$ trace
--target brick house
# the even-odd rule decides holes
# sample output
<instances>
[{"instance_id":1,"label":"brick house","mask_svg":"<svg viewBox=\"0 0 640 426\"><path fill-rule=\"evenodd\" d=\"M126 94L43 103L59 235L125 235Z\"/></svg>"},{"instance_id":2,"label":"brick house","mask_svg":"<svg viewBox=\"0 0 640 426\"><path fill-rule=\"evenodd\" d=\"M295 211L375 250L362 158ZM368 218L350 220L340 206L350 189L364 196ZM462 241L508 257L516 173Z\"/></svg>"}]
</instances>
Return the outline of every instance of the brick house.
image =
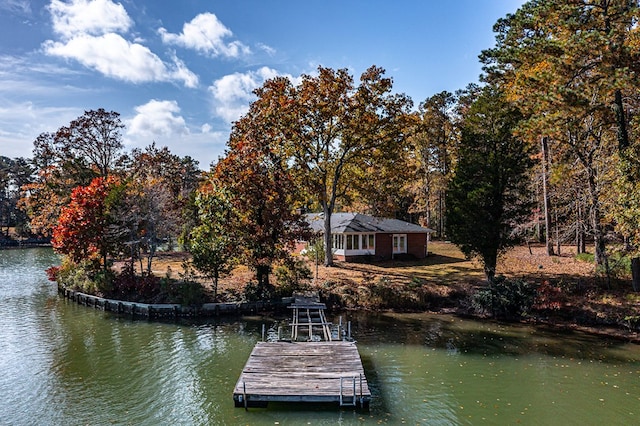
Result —
<instances>
[{"instance_id":1,"label":"brick house","mask_svg":"<svg viewBox=\"0 0 640 426\"><path fill-rule=\"evenodd\" d=\"M428 255L428 236L433 230L397 219L379 218L357 213L334 213L331 217L332 239L332 250L335 258L346 262L371 259L372 260L386 260L404 258L422 259ZM324 234L324 213L312 213L304 215L312 230L317 234Z\"/></svg>"}]
</instances>

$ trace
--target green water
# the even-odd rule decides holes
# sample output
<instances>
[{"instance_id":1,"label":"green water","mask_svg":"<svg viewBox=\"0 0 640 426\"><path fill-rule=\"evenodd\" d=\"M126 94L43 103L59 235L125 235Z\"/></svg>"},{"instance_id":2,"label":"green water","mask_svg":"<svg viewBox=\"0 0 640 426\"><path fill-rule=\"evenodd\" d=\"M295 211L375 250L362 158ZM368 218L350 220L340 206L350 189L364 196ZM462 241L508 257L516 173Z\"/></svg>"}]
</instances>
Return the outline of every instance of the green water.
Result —
<instances>
[{"instance_id":1,"label":"green water","mask_svg":"<svg viewBox=\"0 0 640 426\"><path fill-rule=\"evenodd\" d=\"M364 412L328 406L270 404L269 409L234 409L231 391L255 342L261 338L262 323L273 328L287 323L271 318L245 317L197 324L132 321L66 301L56 295L55 284L47 281L43 269L58 262L54 254L48 249L0 250L0 425L265 425L402 424L449 425L453 424L608 425L640 424L640 347L582 334L470 321L451 316L342 314L350 319L373 395L370 411Z\"/></svg>"}]
</instances>

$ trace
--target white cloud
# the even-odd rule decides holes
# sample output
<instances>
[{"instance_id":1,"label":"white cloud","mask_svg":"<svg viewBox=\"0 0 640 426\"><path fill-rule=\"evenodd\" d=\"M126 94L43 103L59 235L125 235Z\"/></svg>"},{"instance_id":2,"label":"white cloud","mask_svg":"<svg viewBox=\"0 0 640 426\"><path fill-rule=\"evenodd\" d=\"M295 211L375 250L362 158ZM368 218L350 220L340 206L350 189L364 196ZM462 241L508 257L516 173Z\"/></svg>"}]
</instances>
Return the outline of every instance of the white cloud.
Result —
<instances>
[{"instance_id":1,"label":"white cloud","mask_svg":"<svg viewBox=\"0 0 640 426\"><path fill-rule=\"evenodd\" d=\"M198 81L197 76L187 69L182 62L174 58L175 62L173 69L169 69L165 63L145 46L135 43L131 43L118 34L109 33L99 36L79 35L65 42L46 41L43 45L45 52L50 55L76 60L86 67L94 69L107 76L135 83L154 81L182 81L186 87L195 87Z\"/></svg>"},{"instance_id":2,"label":"white cloud","mask_svg":"<svg viewBox=\"0 0 640 426\"><path fill-rule=\"evenodd\" d=\"M0 3L0 10L5 10L11 13L31 14L31 6L29 0L2 0Z\"/></svg>"},{"instance_id":3,"label":"white cloud","mask_svg":"<svg viewBox=\"0 0 640 426\"><path fill-rule=\"evenodd\" d=\"M178 81L182 81L185 86L189 88L194 88L198 86L199 79L197 75L188 69L188 68L174 53L173 58L174 64L174 68L171 73L171 79Z\"/></svg>"},{"instance_id":4,"label":"white cloud","mask_svg":"<svg viewBox=\"0 0 640 426\"><path fill-rule=\"evenodd\" d=\"M176 101L160 100L153 99L147 103L136 107L135 110L138 114L128 123L127 130L127 135L137 137L153 139L156 137L168 137L178 135L185 135L189 133L184 118L179 115L180 109Z\"/></svg>"},{"instance_id":5,"label":"white cloud","mask_svg":"<svg viewBox=\"0 0 640 426\"><path fill-rule=\"evenodd\" d=\"M217 131L211 131L204 133L198 133L194 132L183 136L165 140L156 139L157 146L168 146L172 153L182 157L189 156L199 162L199 167L204 170L208 170L210 164L217 163L219 158L224 155L224 151L229 137L229 133L227 129Z\"/></svg>"},{"instance_id":6,"label":"white cloud","mask_svg":"<svg viewBox=\"0 0 640 426\"><path fill-rule=\"evenodd\" d=\"M258 48L262 50L268 54L269 56L273 56L276 54L276 50L273 48L265 44L261 43L259 43L258 46Z\"/></svg>"},{"instance_id":7,"label":"white cloud","mask_svg":"<svg viewBox=\"0 0 640 426\"><path fill-rule=\"evenodd\" d=\"M82 109L61 107L51 107L41 108L31 102L1 102L0 107L0 155L12 158L19 157L32 158L33 142L42 132L54 132L60 127L65 125L83 113Z\"/></svg>"},{"instance_id":8,"label":"white cloud","mask_svg":"<svg viewBox=\"0 0 640 426\"><path fill-rule=\"evenodd\" d=\"M188 128L184 119L180 114L180 108L176 101L154 99L145 104L135 108L136 114L133 118L124 120L127 129L124 140L127 147L131 148L135 147L142 148L147 146L154 142L160 147L167 146L172 153L181 157L189 156L198 161L200 168L207 169L212 162L216 162L223 153L229 134L228 129L213 131L211 125L207 124L202 125L200 131L191 132Z\"/></svg>"},{"instance_id":9,"label":"white cloud","mask_svg":"<svg viewBox=\"0 0 640 426\"><path fill-rule=\"evenodd\" d=\"M57 0L52 0L49 7L52 17L54 31L63 37L69 39L81 34L101 35L113 32L127 32L132 25L132 21L121 3L114 3L109 0L73 0L68 3Z\"/></svg>"},{"instance_id":10,"label":"white cloud","mask_svg":"<svg viewBox=\"0 0 640 426\"><path fill-rule=\"evenodd\" d=\"M52 0L49 8L52 18L54 31L60 36L59 40L47 40L42 44L45 54L75 60L87 68L93 69L108 77L136 83L159 81L180 81L185 87L194 88L198 83L198 77L186 67L186 65L173 54L173 63L163 61L147 47L138 42L131 42L118 33L126 33L133 24L122 4L106 0L74 0L67 2Z\"/></svg>"},{"instance_id":11,"label":"white cloud","mask_svg":"<svg viewBox=\"0 0 640 426\"><path fill-rule=\"evenodd\" d=\"M159 31L163 41L168 44L174 44L199 51L214 56L223 56L235 58L250 53L250 48L238 41L225 42L226 38L230 37L234 34L212 13L205 13L197 15L192 21L184 24L182 33L178 34L170 33L164 28L160 28Z\"/></svg>"},{"instance_id":12,"label":"white cloud","mask_svg":"<svg viewBox=\"0 0 640 426\"><path fill-rule=\"evenodd\" d=\"M248 111L249 105L256 98L252 92L266 81L279 75L277 71L267 67L263 67L258 70L245 73L236 73L227 75L216 81L209 87L209 91L212 93L214 102L214 111L215 115L221 117L229 123L235 121Z\"/></svg>"}]
</instances>

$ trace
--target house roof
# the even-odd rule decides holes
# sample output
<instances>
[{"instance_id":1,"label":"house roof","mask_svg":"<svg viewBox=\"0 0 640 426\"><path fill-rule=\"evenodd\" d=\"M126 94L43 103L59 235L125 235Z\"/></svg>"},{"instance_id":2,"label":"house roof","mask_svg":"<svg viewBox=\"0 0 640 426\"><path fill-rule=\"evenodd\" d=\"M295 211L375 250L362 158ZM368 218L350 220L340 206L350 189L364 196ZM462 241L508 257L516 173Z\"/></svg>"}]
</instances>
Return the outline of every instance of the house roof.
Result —
<instances>
[{"instance_id":1,"label":"house roof","mask_svg":"<svg viewBox=\"0 0 640 426\"><path fill-rule=\"evenodd\" d=\"M428 233L433 232L433 230L401 220L388 218L379 218L367 215L356 213L333 213L331 216L331 223L332 233ZM310 213L305 215L307 221L314 232L321 233L324 231L324 213Z\"/></svg>"}]
</instances>

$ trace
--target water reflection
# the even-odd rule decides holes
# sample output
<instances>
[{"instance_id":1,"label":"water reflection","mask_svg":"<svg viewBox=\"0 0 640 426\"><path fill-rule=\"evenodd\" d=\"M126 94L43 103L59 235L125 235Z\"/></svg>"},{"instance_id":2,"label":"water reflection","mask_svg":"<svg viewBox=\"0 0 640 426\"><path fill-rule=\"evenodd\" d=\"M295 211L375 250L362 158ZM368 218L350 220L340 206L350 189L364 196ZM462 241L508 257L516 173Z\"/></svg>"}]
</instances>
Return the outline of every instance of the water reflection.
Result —
<instances>
[{"instance_id":1,"label":"water reflection","mask_svg":"<svg viewBox=\"0 0 640 426\"><path fill-rule=\"evenodd\" d=\"M1 424L183 424L187 425L254 424L411 424L639 424L640 411L640 347L584 334L494 323L480 323L449 316L342 313L351 322L373 396L370 412L337 409L333 406L272 404L266 409L245 410L233 408L232 389L255 342L260 338L263 323L272 335L281 327L286 328L289 318L250 317L195 323L157 323L121 318L58 298L53 284L47 281L43 271L58 259L48 250L27 250L18 252L0 252L0 395Z\"/></svg>"},{"instance_id":2,"label":"water reflection","mask_svg":"<svg viewBox=\"0 0 640 426\"><path fill-rule=\"evenodd\" d=\"M422 314L354 314L352 318L353 327L358 330L358 339L363 342L373 338L382 343L395 343L409 345L424 345L429 347L448 350L454 349L461 354L478 355L489 357L497 355L521 356L535 354L602 361L612 363L640 361L640 352L637 345L631 345L621 340L557 329L514 324L505 324L491 321L483 322L469 321L454 316Z\"/></svg>"},{"instance_id":3,"label":"water reflection","mask_svg":"<svg viewBox=\"0 0 640 426\"><path fill-rule=\"evenodd\" d=\"M501 424L517 422L532 422L536 424L601 424L605 420L614 424L625 424L639 415L640 399L636 393L640 376L639 351L637 346L577 333L558 333L521 326L463 321L457 318L425 315L388 315L355 316L355 330L365 330L364 336L359 334L359 347L369 361L366 370L376 372L369 385L379 393L380 410L393 413L389 421L413 420L427 424L475 424L480 421Z\"/></svg>"}]
</instances>

